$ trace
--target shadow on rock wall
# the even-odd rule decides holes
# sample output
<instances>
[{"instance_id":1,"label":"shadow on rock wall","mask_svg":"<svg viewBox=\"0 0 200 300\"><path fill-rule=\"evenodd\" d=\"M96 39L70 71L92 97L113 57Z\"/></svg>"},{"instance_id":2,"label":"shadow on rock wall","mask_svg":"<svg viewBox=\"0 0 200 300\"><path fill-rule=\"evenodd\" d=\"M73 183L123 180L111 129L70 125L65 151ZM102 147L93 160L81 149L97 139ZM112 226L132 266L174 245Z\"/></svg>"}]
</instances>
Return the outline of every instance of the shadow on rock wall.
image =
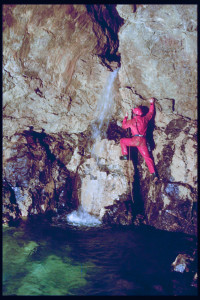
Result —
<instances>
[{"instance_id":1,"label":"shadow on rock wall","mask_svg":"<svg viewBox=\"0 0 200 300\"><path fill-rule=\"evenodd\" d=\"M78 205L77 200L73 199L72 195L74 180L70 173L66 168L64 164L59 158L59 154L61 150L65 149L65 159L70 160L72 155L70 147L64 148L62 143L44 132L36 132L31 127L30 131L24 131L22 134L16 135L17 140L11 150L12 156L6 161L4 172L4 194L7 194L3 204L3 209L6 214L4 221L8 222L8 213L12 216L13 219L20 217L25 217L31 214L38 214L43 213L49 210L57 212L61 210L70 211L76 209ZM49 144L54 147L54 153L50 150ZM57 153L57 157L53 154Z\"/></svg>"}]
</instances>

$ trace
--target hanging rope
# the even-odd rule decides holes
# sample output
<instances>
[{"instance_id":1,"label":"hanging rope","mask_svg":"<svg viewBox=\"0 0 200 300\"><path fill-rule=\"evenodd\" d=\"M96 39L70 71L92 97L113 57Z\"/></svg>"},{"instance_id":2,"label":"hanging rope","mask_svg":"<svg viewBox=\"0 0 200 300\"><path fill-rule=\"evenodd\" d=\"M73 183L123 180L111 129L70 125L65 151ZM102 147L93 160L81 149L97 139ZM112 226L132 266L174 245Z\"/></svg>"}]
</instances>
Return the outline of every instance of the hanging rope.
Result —
<instances>
[{"instance_id":1,"label":"hanging rope","mask_svg":"<svg viewBox=\"0 0 200 300\"><path fill-rule=\"evenodd\" d=\"M128 162L129 160L128 165L129 180L131 195L132 201L134 204L133 195L132 187L131 176L131 167L130 152L130 145L129 148L129 153ZM131 89L130 81L128 75L124 66L123 67L125 72L129 83ZM132 89L131 90L132 92Z\"/></svg>"},{"instance_id":2,"label":"hanging rope","mask_svg":"<svg viewBox=\"0 0 200 300\"><path fill-rule=\"evenodd\" d=\"M129 169L128 167L129 171L129 181L131 193L132 202L134 203L133 196L132 186L131 177L131 169L130 162L131 164L130 155L130 145L129 147L129 164L128 162Z\"/></svg>"}]
</instances>

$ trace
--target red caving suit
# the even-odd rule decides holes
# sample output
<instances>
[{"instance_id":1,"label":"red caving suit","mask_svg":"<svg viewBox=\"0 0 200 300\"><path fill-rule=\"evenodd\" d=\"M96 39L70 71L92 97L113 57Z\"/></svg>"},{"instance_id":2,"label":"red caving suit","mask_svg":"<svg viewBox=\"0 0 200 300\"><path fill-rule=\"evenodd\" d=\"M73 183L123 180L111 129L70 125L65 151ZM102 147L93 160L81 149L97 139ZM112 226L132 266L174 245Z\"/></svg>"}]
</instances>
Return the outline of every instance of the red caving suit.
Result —
<instances>
[{"instance_id":1,"label":"red caving suit","mask_svg":"<svg viewBox=\"0 0 200 300\"><path fill-rule=\"evenodd\" d=\"M154 103L151 103L150 106L149 112L144 116L134 116L133 119L127 121L127 117L125 117L122 124L122 128L127 130L130 126L133 137L131 138L122 138L120 141L121 148L122 152L122 155L128 155L127 145L128 146L132 146L137 147L137 148L140 153L144 158L149 170L151 174L155 172L153 160L151 158L147 147L146 138L146 134L147 126L149 121L152 117L154 112ZM143 135L143 137L137 136L133 136L138 134ZM136 120L137 122L137 127L136 124Z\"/></svg>"}]
</instances>

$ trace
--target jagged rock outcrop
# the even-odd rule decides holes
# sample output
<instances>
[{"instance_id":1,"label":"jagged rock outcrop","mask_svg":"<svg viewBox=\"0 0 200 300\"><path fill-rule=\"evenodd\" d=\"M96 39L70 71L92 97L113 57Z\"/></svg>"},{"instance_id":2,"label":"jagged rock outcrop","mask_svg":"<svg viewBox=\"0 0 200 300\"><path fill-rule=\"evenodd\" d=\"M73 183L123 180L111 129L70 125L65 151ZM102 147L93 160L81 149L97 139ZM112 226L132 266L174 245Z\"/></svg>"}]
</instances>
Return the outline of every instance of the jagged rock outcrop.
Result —
<instances>
[{"instance_id":1,"label":"jagged rock outcrop","mask_svg":"<svg viewBox=\"0 0 200 300\"><path fill-rule=\"evenodd\" d=\"M158 145L152 152L160 180L156 186L152 186L151 182L147 179L144 163L139 157L140 183L142 187L141 192L143 196L144 202L145 215L147 216L148 223L160 229L167 229L173 231L184 231L190 234L198 231L197 230L197 169L193 166L197 166L197 133L196 122L188 120L186 118L178 116L171 116L171 120L165 127L161 128L156 127L153 134L155 145ZM158 111L155 121L155 123L159 115ZM162 123L163 125L165 120L162 116Z\"/></svg>"},{"instance_id":2,"label":"jagged rock outcrop","mask_svg":"<svg viewBox=\"0 0 200 300\"><path fill-rule=\"evenodd\" d=\"M196 234L197 177L197 49L197 5L3 5L3 163L4 197L3 208L5 213L3 218L4 222L33 214L61 210L72 211L80 204L90 213L95 215L106 222L121 224L131 224L136 214L144 215L144 223L166 230L181 231L191 234ZM156 98L156 115L149 125L148 135L152 153L160 180L157 185L152 185L150 175L143 159L131 148L131 162L121 162L118 157L121 153L119 141L121 137L129 136L129 131L121 130L121 124L126 111L130 112L131 107L142 105L146 113L149 105L147 99L152 96ZM102 110L99 101L106 101L104 97L110 78L111 71L118 69L118 74L109 89L113 98L107 117L103 116L98 138L93 136L93 131L100 123L98 116Z\"/></svg>"}]
</instances>

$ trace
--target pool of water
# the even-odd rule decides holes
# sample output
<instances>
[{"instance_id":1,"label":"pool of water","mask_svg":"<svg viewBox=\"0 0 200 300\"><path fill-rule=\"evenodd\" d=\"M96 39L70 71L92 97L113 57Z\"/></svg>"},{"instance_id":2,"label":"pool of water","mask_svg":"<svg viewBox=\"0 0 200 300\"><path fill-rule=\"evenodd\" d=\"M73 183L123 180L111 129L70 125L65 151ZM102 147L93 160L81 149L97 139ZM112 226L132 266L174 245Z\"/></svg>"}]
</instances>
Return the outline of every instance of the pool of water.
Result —
<instances>
[{"instance_id":1,"label":"pool of water","mask_svg":"<svg viewBox=\"0 0 200 300\"><path fill-rule=\"evenodd\" d=\"M194 239L183 234L166 232L153 229L146 226L135 227L131 226L125 227L112 227L100 225L92 227L71 225L66 223L58 226L39 217L20 222L17 226L3 227L3 295L129 295L197 295L197 289L191 286L192 276L188 273L171 272L171 264L179 253L192 253L195 244Z\"/></svg>"}]
</instances>

